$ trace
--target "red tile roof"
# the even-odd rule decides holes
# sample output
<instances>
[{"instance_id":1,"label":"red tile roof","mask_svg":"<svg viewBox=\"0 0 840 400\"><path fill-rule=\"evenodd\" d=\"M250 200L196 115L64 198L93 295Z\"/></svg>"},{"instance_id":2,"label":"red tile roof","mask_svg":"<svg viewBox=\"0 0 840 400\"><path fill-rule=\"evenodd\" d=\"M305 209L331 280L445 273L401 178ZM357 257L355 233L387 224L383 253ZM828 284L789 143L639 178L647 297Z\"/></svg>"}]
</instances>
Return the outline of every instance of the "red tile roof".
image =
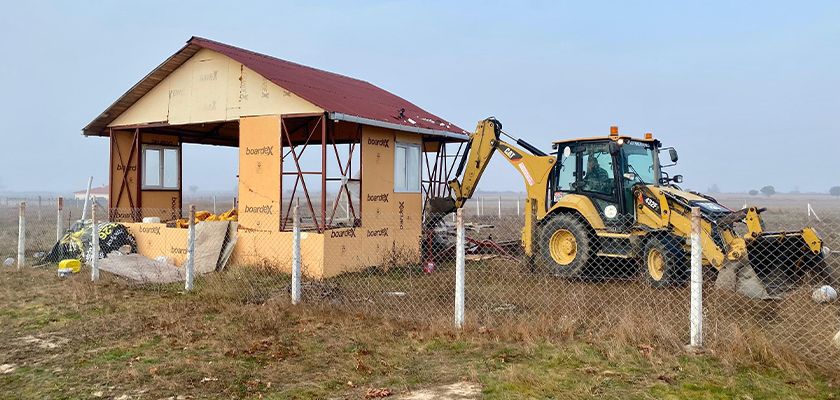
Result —
<instances>
[{"instance_id":1,"label":"red tile roof","mask_svg":"<svg viewBox=\"0 0 840 400\"><path fill-rule=\"evenodd\" d=\"M93 194L98 194L105 195L109 194L109 186L105 185L106 186L91 188L90 193ZM86 189L74 192L74 194L85 194L87 190Z\"/></svg>"},{"instance_id":2,"label":"red tile roof","mask_svg":"<svg viewBox=\"0 0 840 400\"><path fill-rule=\"evenodd\" d=\"M302 65L199 37L192 37L186 45L143 79L82 130L84 135L101 135L109 124L162 80L202 48L220 53L244 65L279 86L295 94L330 113L342 114L404 126L408 132L420 128L459 134L455 136L465 140L467 132L447 120L437 116L398 96L364 81Z\"/></svg>"}]
</instances>

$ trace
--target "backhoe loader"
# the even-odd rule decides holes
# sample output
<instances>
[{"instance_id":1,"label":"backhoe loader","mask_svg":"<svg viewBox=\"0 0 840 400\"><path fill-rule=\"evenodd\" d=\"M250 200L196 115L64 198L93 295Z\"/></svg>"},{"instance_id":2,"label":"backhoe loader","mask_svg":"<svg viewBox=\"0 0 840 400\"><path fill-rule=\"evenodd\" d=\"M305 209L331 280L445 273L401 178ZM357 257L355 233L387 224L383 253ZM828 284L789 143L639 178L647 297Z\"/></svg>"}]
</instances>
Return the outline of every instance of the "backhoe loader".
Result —
<instances>
[{"instance_id":1,"label":"backhoe loader","mask_svg":"<svg viewBox=\"0 0 840 400\"><path fill-rule=\"evenodd\" d=\"M580 276L588 264L607 265L610 258L629 259L655 288L683 285L690 276L690 249L686 243L690 233L692 206L701 209L702 262L717 272L716 286L736 291L750 297L766 299L776 299L807 275L830 279L821 238L811 227L795 231L766 231L760 214L766 209L753 207L732 211L709 196L680 189L681 175L670 177L660 164L659 153L667 149L672 166L679 159L675 148L662 148L660 141L647 134L643 139L620 135L614 126L608 136L555 141L549 154L504 132L501 123L492 117L478 123L476 130L470 136L454 179L449 182L454 198L432 198L426 209L432 213L451 212L471 198L492 156L498 151L520 172L526 183L529 210L522 233L522 244L529 263L542 263L556 276L571 278ZM736 233L736 224L746 224L745 234ZM502 140L502 135L511 139L513 143Z\"/></svg>"}]
</instances>

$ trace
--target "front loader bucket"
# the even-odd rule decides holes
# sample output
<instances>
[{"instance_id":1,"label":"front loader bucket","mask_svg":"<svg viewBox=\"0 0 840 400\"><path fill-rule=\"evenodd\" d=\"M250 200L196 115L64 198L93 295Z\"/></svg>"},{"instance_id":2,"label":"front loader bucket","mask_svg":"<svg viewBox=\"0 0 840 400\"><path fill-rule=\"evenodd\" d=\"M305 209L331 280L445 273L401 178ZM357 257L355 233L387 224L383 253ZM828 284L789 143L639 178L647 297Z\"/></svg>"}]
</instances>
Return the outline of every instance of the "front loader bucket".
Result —
<instances>
[{"instance_id":1,"label":"front loader bucket","mask_svg":"<svg viewBox=\"0 0 840 400\"><path fill-rule=\"evenodd\" d=\"M733 290L750 297L765 299L777 299L786 291L797 287L807 275L825 281L829 276L820 244L809 246L801 231L797 232L773 232L761 233L747 245L747 255L738 260L725 263L719 271L716 286Z\"/></svg>"}]
</instances>

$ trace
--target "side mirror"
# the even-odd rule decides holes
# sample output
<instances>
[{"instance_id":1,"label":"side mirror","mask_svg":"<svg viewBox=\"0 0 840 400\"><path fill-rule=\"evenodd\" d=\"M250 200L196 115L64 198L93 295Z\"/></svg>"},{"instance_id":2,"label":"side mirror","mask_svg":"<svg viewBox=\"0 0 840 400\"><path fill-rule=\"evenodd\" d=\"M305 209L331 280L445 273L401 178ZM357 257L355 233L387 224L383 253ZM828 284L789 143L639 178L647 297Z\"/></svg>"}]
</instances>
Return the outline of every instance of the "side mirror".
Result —
<instances>
[{"instance_id":1,"label":"side mirror","mask_svg":"<svg viewBox=\"0 0 840 400\"><path fill-rule=\"evenodd\" d=\"M670 148L669 151L670 158L673 163L676 163L678 160L678 156L677 152L674 148Z\"/></svg>"},{"instance_id":2,"label":"side mirror","mask_svg":"<svg viewBox=\"0 0 840 400\"><path fill-rule=\"evenodd\" d=\"M678 184L683 182L683 176L681 175L675 175L672 179L675 183L679 183Z\"/></svg>"},{"instance_id":3,"label":"side mirror","mask_svg":"<svg viewBox=\"0 0 840 400\"><path fill-rule=\"evenodd\" d=\"M636 179L636 174L632 172L628 172L623 174L623 178L629 181L635 181Z\"/></svg>"}]
</instances>

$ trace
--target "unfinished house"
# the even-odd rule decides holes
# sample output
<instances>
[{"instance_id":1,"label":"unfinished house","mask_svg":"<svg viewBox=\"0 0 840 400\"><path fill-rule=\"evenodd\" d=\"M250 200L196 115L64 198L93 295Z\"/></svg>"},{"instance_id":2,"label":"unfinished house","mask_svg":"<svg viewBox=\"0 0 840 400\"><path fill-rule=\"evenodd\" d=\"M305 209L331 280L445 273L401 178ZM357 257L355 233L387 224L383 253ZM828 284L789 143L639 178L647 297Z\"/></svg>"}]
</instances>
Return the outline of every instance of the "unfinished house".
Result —
<instances>
[{"instance_id":1,"label":"unfinished house","mask_svg":"<svg viewBox=\"0 0 840 400\"><path fill-rule=\"evenodd\" d=\"M182 145L186 143L239 147L238 224L232 258L234 265L267 265L289 269L291 252L292 204L299 203L303 229L303 263L308 276L326 277L380 263L389 249L406 249L419 254L424 198L448 195L447 181L455 166L455 156L469 135L448 121L367 82L294 63L195 36L186 45L152 71L83 129L83 135L107 137L110 141L109 188L109 220L125 224L138 240L138 253L150 257L171 257L178 266L185 260L187 231L171 224L183 214ZM161 223L142 223L144 217L158 217Z\"/></svg>"}]
</instances>

